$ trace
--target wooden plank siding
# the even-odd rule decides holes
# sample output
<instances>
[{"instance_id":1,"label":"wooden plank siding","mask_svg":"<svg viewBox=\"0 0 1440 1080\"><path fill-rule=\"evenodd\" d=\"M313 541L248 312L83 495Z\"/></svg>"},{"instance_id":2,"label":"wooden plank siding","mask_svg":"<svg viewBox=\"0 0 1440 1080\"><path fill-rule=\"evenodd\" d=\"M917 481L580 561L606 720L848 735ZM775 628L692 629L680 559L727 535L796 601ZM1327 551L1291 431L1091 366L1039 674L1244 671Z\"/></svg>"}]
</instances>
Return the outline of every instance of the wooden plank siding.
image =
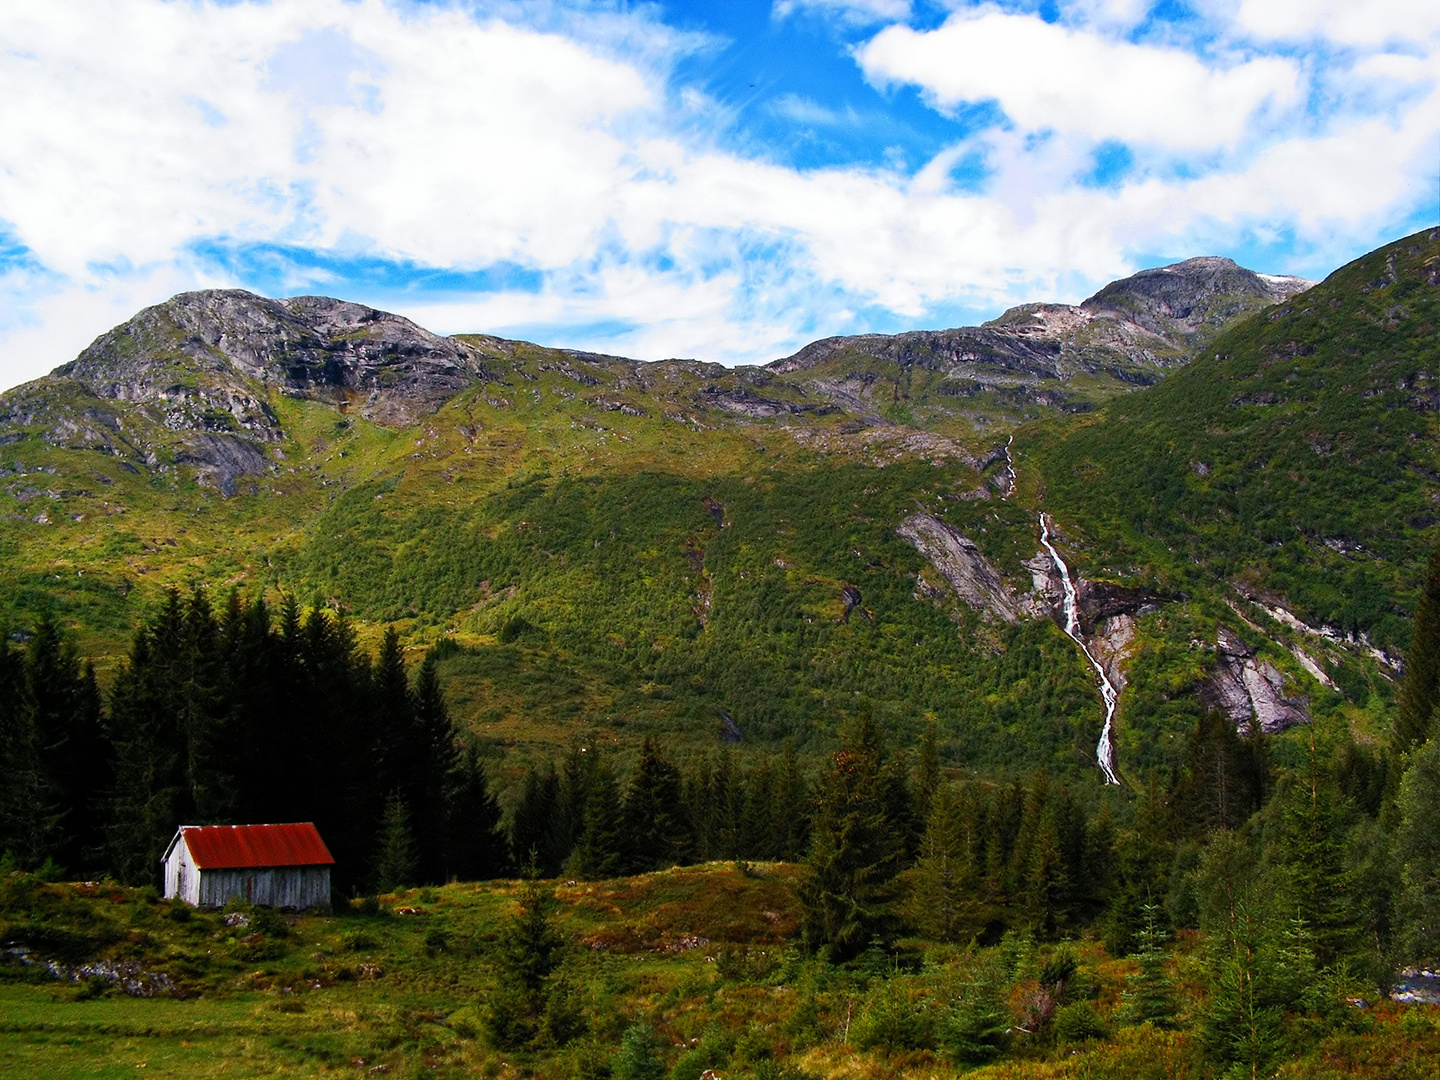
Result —
<instances>
[{"instance_id":1,"label":"wooden plank siding","mask_svg":"<svg viewBox=\"0 0 1440 1080\"><path fill-rule=\"evenodd\" d=\"M186 830L193 827L181 827L162 859L165 898L177 898L193 906L212 908L222 907L234 897L254 905L299 910L328 905L330 901L330 865L249 866L199 866L186 838Z\"/></svg>"}]
</instances>

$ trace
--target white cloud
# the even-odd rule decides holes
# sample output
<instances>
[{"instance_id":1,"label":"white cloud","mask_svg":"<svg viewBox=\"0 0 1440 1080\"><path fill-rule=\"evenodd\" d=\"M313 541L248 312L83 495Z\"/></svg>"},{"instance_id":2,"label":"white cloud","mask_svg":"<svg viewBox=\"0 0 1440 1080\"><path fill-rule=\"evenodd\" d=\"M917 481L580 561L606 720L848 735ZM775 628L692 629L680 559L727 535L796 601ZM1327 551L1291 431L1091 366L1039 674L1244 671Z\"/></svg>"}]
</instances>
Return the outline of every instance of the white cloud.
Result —
<instances>
[{"instance_id":1,"label":"white cloud","mask_svg":"<svg viewBox=\"0 0 1440 1080\"><path fill-rule=\"evenodd\" d=\"M1044 22L1041 18L983 8L954 15L935 31L918 31L907 26L889 26L857 51L857 59L869 78L880 85L916 85L940 108L995 99L1013 122L1031 131L1054 129L1099 140L1113 139L1187 150L1232 146L1246 134L1256 113L1269 106L1285 107L1297 101L1301 85L1295 63L1279 57L1264 57L1213 68L1190 53L1117 40L1098 33Z\"/></svg>"},{"instance_id":2,"label":"white cloud","mask_svg":"<svg viewBox=\"0 0 1440 1080\"><path fill-rule=\"evenodd\" d=\"M822 334L862 329L853 312L870 309L922 324L940 307L992 307L1037 297L1063 299L1132 269L1132 251L1214 252L1252 228L1294 229L1317 259L1347 257L1424 196L1437 120L1433 58L1370 59L1355 70L1368 80L1403 79L1407 91L1373 113L1246 138L1254 117L1295 91L1297 65L1271 57L1215 68L1189 56L986 10L926 35L897 26L881 32L860 56L874 76L926 85L938 102L997 96L1018 126L957 139L915 174L896 168L794 168L721 148L714 102L671 79L674 58L695 45L655 23L653 11L574 16L506 8L507 19L476 16L467 8L362 0L291 0L219 6L139 0L0 0L0 224L32 253L0 276L0 385L10 385L62 363L107 327L181 289L237 283L196 255L197 246L273 245L464 271L510 261L538 276L539 289L399 301L321 272L295 268L290 283L396 308L441 332L544 329L544 341L655 358L680 355L728 361L773 359ZM1159 148L1231 147L1195 179L1148 167L1113 190L1076 185L1100 138L1156 143ZM960 189L949 178L958 161L980 156L992 175L981 193ZM819 124L828 103L794 98L776 107Z\"/></svg>"},{"instance_id":3,"label":"white cloud","mask_svg":"<svg viewBox=\"0 0 1440 1080\"><path fill-rule=\"evenodd\" d=\"M1440 5L1416 0L1241 0L1235 20L1239 28L1258 37L1277 39L1304 39L1320 37L1347 44L1376 46L1387 42L1414 42L1430 40L1440 33Z\"/></svg>"}]
</instances>

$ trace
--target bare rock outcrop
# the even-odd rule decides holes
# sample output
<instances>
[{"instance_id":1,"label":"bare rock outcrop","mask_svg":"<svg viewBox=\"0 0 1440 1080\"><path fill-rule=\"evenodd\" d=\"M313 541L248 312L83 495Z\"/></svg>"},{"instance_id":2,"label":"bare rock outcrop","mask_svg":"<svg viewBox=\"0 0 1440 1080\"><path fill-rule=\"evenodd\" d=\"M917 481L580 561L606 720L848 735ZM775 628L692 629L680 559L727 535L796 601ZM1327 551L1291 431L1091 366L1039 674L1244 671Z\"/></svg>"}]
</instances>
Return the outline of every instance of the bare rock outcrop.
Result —
<instances>
[{"instance_id":1,"label":"bare rock outcrop","mask_svg":"<svg viewBox=\"0 0 1440 1080\"><path fill-rule=\"evenodd\" d=\"M274 301L242 290L209 290L181 294L145 310L100 337L73 361L55 370L54 376L76 380L96 397L163 404L173 430L214 430L217 424L238 428L263 441L278 437L278 422L248 379L285 393L356 410L361 416L391 427L406 427L426 416L485 372L478 353L464 343L432 334L401 316L332 298L308 296Z\"/></svg>"},{"instance_id":2,"label":"bare rock outcrop","mask_svg":"<svg viewBox=\"0 0 1440 1080\"><path fill-rule=\"evenodd\" d=\"M996 569L974 542L949 525L929 515L916 513L906 517L897 530L899 535L913 545L946 581L962 601L985 616L1012 624L1018 622L1022 613L1020 604L1007 588Z\"/></svg>"},{"instance_id":3,"label":"bare rock outcrop","mask_svg":"<svg viewBox=\"0 0 1440 1080\"><path fill-rule=\"evenodd\" d=\"M1273 734L1309 720L1308 706L1305 699L1286 697L1284 693L1284 677L1269 661L1258 658L1252 649L1227 629L1221 628L1217 634L1217 667L1201 685L1201 700L1209 708L1222 711L1242 730L1248 731L1256 723L1265 734Z\"/></svg>"}]
</instances>

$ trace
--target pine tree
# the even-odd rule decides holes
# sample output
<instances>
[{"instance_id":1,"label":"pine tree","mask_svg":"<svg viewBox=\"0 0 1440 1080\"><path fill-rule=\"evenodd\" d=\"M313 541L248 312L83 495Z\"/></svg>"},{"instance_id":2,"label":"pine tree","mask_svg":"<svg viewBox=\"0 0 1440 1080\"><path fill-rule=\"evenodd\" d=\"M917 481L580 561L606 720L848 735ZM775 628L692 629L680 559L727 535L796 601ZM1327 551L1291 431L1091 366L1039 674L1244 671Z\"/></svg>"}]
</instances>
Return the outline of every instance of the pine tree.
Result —
<instances>
[{"instance_id":1,"label":"pine tree","mask_svg":"<svg viewBox=\"0 0 1440 1080\"><path fill-rule=\"evenodd\" d=\"M643 742L639 758L624 797L623 812L630 848L629 870L639 872L660 869L688 861L693 841L684 810L681 775L675 765L664 758L653 738L647 737Z\"/></svg>"},{"instance_id":2,"label":"pine tree","mask_svg":"<svg viewBox=\"0 0 1440 1080\"><path fill-rule=\"evenodd\" d=\"M577 876L592 880L613 878L621 874L628 858L628 836L617 783L608 762L602 759L595 762L590 796L587 806L585 827L569 863Z\"/></svg>"},{"instance_id":3,"label":"pine tree","mask_svg":"<svg viewBox=\"0 0 1440 1080\"><path fill-rule=\"evenodd\" d=\"M1411 644L1406 656L1405 675L1397 699L1397 718L1395 728L1395 744L1398 751L1405 752L1427 741L1432 733L1437 702L1440 698L1440 544L1431 553L1426 575L1412 625Z\"/></svg>"},{"instance_id":4,"label":"pine tree","mask_svg":"<svg viewBox=\"0 0 1440 1080\"><path fill-rule=\"evenodd\" d=\"M387 799L379 833L374 865L373 878L376 893L389 893L415 883L418 862L408 810L399 792L394 792Z\"/></svg>"},{"instance_id":5,"label":"pine tree","mask_svg":"<svg viewBox=\"0 0 1440 1080\"><path fill-rule=\"evenodd\" d=\"M447 810L447 821L444 833L447 846L446 869L448 875L462 881L486 880L500 876L508 866L508 846L501 827L501 812L498 802L490 791L484 766L473 746L467 749L455 767Z\"/></svg>"},{"instance_id":6,"label":"pine tree","mask_svg":"<svg viewBox=\"0 0 1440 1080\"><path fill-rule=\"evenodd\" d=\"M484 1012L485 1023L495 1044L508 1050L537 1046L545 1033L544 1021L553 995L564 988L556 985L556 974L564 959L564 939L555 927L551 913L552 896L541 886L534 865L521 887L517 911L504 931L494 956L497 986Z\"/></svg>"},{"instance_id":7,"label":"pine tree","mask_svg":"<svg viewBox=\"0 0 1440 1080\"><path fill-rule=\"evenodd\" d=\"M827 948L835 958L844 959L857 955L877 936L885 939L892 931L893 882L902 865L906 843L887 817L887 760L879 728L867 716L849 729L821 787L813 825L811 850L799 885L804 942L811 949Z\"/></svg>"}]
</instances>

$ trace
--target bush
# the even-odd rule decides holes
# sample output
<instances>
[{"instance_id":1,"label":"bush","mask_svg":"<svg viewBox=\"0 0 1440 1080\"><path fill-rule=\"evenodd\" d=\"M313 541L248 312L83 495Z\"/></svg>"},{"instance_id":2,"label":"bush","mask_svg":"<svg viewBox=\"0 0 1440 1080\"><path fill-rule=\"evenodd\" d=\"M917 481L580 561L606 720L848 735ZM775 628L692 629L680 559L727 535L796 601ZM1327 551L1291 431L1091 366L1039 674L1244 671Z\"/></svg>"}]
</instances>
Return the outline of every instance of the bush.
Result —
<instances>
[{"instance_id":1,"label":"bush","mask_svg":"<svg viewBox=\"0 0 1440 1080\"><path fill-rule=\"evenodd\" d=\"M1108 1032L1100 1017L1088 1002L1078 1002L1061 1006L1056 1012L1052 1022L1055 1035L1060 1042L1080 1042L1090 1039L1102 1039L1108 1037Z\"/></svg>"},{"instance_id":2,"label":"bush","mask_svg":"<svg viewBox=\"0 0 1440 1080\"><path fill-rule=\"evenodd\" d=\"M933 1047L934 1025L927 1001L912 999L906 992L906 980L898 977L885 980L870 996L866 1009L852 1029L852 1040L861 1049L879 1048L889 1053Z\"/></svg>"},{"instance_id":3,"label":"bush","mask_svg":"<svg viewBox=\"0 0 1440 1080\"><path fill-rule=\"evenodd\" d=\"M661 1045L653 1029L647 1024L637 1024L629 1027L622 1038L620 1051L611 1059L611 1074L614 1080L665 1080L666 1069L661 1052Z\"/></svg>"}]
</instances>

